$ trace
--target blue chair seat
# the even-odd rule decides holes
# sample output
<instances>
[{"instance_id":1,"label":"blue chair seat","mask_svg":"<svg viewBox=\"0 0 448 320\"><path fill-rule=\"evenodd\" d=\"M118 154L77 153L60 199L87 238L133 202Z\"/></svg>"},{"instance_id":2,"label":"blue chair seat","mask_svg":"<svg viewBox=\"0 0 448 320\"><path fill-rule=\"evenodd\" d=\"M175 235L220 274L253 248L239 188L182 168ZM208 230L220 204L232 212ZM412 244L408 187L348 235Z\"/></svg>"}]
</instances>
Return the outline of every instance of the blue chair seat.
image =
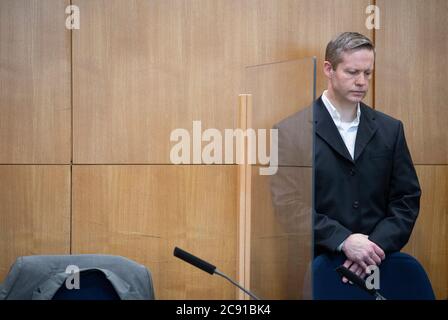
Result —
<instances>
[{"instance_id":1,"label":"blue chair seat","mask_svg":"<svg viewBox=\"0 0 448 320\"><path fill-rule=\"evenodd\" d=\"M434 300L435 298L431 284L425 271L421 265L416 259L409 255L401 252L397 252L389 254L379 267L380 275L379 281L380 287L378 292L388 300ZM343 254L321 254L313 260L313 298L319 300L376 300L373 296L354 285L343 283L340 276L335 270L339 266L343 264L346 259Z\"/></svg>"}]
</instances>

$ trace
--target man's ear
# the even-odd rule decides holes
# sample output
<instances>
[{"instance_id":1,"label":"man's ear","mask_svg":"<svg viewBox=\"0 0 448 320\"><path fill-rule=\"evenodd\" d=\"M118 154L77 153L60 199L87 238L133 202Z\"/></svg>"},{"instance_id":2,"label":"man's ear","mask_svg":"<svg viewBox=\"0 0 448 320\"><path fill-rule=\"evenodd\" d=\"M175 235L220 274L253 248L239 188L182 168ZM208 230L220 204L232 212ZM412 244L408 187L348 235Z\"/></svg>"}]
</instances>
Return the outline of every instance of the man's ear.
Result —
<instances>
[{"instance_id":1,"label":"man's ear","mask_svg":"<svg viewBox=\"0 0 448 320\"><path fill-rule=\"evenodd\" d=\"M332 78L333 74L333 70L334 71L332 66L330 62L326 61L324 61L323 71L327 78Z\"/></svg>"}]
</instances>

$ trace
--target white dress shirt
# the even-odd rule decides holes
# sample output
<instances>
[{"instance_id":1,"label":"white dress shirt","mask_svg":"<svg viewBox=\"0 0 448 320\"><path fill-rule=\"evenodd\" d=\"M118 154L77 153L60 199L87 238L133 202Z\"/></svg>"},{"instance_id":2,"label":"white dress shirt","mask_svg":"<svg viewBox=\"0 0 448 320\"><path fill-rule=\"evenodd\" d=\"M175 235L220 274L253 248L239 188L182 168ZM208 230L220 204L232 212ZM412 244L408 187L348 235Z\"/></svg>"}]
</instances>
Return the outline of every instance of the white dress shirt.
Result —
<instances>
[{"instance_id":1,"label":"white dress shirt","mask_svg":"<svg viewBox=\"0 0 448 320\"><path fill-rule=\"evenodd\" d=\"M338 111L327 97L327 90L325 90L322 95L322 99L325 106L332 118L345 144L353 160L354 158L354 154L356 138L357 133L360 121L360 116L361 114L359 102L357 108L357 113L356 117L353 121L349 122L343 122L340 115ZM345 241L344 241L337 247L337 251L342 251L342 248Z\"/></svg>"},{"instance_id":2,"label":"white dress shirt","mask_svg":"<svg viewBox=\"0 0 448 320\"><path fill-rule=\"evenodd\" d=\"M357 108L357 114L355 119L351 122L343 122L340 115L338 111L326 96L328 90L325 90L322 95L322 99L325 106L332 118L345 144L353 160L354 158L354 152L357 132L359 125L361 112L359 102Z\"/></svg>"}]
</instances>

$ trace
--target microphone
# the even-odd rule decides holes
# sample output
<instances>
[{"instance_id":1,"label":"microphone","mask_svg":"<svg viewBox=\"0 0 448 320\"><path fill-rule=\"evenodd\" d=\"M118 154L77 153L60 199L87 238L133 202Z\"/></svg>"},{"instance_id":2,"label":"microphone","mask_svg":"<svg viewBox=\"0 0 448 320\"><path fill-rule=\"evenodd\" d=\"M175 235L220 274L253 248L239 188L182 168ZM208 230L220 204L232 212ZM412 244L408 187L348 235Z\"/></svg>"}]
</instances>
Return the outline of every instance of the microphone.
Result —
<instances>
[{"instance_id":1,"label":"microphone","mask_svg":"<svg viewBox=\"0 0 448 320\"><path fill-rule=\"evenodd\" d=\"M213 265L189 253L177 247L175 247L174 252L174 256L183 260L208 273L212 275L214 274L216 270L216 266Z\"/></svg>"},{"instance_id":2,"label":"microphone","mask_svg":"<svg viewBox=\"0 0 448 320\"><path fill-rule=\"evenodd\" d=\"M340 266L335 269L341 276L345 277L350 281L356 285L363 290L372 295L375 296L376 300L386 300L386 298L379 294L377 290L373 288L369 289L366 284L364 280L351 271L345 267L344 266Z\"/></svg>"},{"instance_id":3,"label":"microphone","mask_svg":"<svg viewBox=\"0 0 448 320\"><path fill-rule=\"evenodd\" d=\"M212 275L215 274L219 275L229 281L251 297L256 300L261 300L248 290L241 286L233 280L220 271L213 265L187 252L177 247L175 247L173 254L176 257Z\"/></svg>"}]
</instances>

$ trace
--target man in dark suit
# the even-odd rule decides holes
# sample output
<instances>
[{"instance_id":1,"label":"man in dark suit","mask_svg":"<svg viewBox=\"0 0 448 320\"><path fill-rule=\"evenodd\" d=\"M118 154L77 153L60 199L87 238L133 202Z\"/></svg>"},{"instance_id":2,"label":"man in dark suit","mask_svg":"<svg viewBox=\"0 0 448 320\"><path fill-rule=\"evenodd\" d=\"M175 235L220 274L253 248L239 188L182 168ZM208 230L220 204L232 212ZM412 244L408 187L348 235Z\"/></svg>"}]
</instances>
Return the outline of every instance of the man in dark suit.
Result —
<instances>
[{"instance_id":1,"label":"man in dark suit","mask_svg":"<svg viewBox=\"0 0 448 320\"><path fill-rule=\"evenodd\" d=\"M278 194L291 194L291 183L281 177L288 171L280 167L293 165L311 149L306 143L298 145L296 141L308 132L313 132L314 146L314 234L315 254L339 252L345 254L346 258L344 265L358 275L364 277L368 266L379 265L388 253L401 250L408 241L418 214L421 191L417 177L406 142L402 122L369 107L362 102L369 88L369 81L373 72L375 55L373 44L368 38L358 33L348 32L339 35L328 44L323 70L328 80L328 87L312 106L284 120L275 126L279 131L279 171L271 184L274 206L278 207L275 200L279 198ZM307 129L304 123L312 123L312 131ZM287 181L283 185L280 181Z\"/></svg>"}]
</instances>

